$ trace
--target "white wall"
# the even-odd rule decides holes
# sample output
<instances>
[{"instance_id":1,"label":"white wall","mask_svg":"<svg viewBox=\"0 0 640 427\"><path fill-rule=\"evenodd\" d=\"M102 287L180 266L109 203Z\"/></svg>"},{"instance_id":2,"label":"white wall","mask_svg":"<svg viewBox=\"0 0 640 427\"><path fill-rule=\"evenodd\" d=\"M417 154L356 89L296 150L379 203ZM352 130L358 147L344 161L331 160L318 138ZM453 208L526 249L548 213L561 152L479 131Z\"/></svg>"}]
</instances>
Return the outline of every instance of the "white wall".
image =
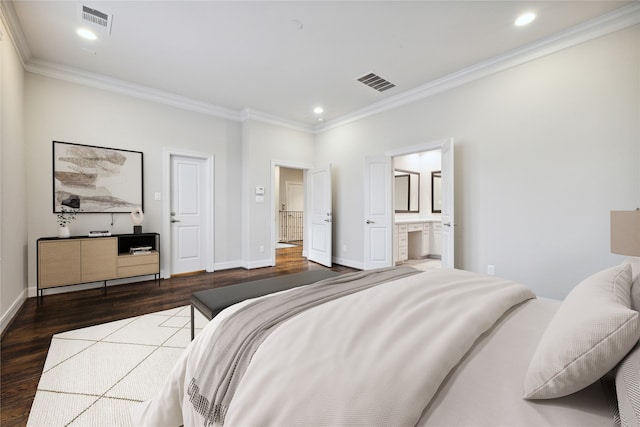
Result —
<instances>
[{"instance_id":1,"label":"white wall","mask_svg":"<svg viewBox=\"0 0 640 427\"><path fill-rule=\"evenodd\" d=\"M276 224L271 220L278 201L274 199L278 192L272 186L277 183L272 165L275 163L281 166L298 167L314 167L314 136L309 133L260 121L250 119L243 122L243 243L243 259L247 268L253 268L271 265L276 235L270 238ZM256 202L255 187L265 187L264 202Z\"/></svg>"},{"instance_id":2,"label":"white wall","mask_svg":"<svg viewBox=\"0 0 640 427\"><path fill-rule=\"evenodd\" d=\"M162 233L161 201L154 201L154 192L160 192L163 199L170 194L162 194L162 149L167 148L215 155L214 231L216 263L240 264L241 253L239 244L241 200L239 196L241 177L241 127L240 123L192 112L33 74L27 72L26 85L26 157L28 165L28 205L29 283L31 287L36 287L36 239L57 234L56 216L52 213L52 167L51 150L52 140L140 151L144 152L144 216L143 231ZM111 224L111 214L80 214L70 227L73 235L85 235L91 230L109 230L115 233L129 233L133 228L128 214L115 214L113 228Z\"/></svg>"},{"instance_id":3,"label":"white wall","mask_svg":"<svg viewBox=\"0 0 640 427\"><path fill-rule=\"evenodd\" d=\"M24 70L16 49L1 19L0 20L0 219L0 332L4 329L20 307L27 295L26 289L27 277L27 223L26 214L28 207L27 200L26 167L23 147L24 137Z\"/></svg>"},{"instance_id":4,"label":"white wall","mask_svg":"<svg viewBox=\"0 0 640 427\"><path fill-rule=\"evenodd\" d=\"M385 151L451 137L455 140L456 267L484 273L488 264L495 265L496 275L521 281L543 296L561 298L581 279L600 269L619 262L623 258L609 253L609 211L615 209L635 209L640 203L640 27L636 26L585 43L390 111L326 131L317 136L316 162L331 161L339 178L334 181L335 248L349 248L339 256L356 264L363 262L363 171L365 155L382 155Z\"/></svg>"}]
</instances>

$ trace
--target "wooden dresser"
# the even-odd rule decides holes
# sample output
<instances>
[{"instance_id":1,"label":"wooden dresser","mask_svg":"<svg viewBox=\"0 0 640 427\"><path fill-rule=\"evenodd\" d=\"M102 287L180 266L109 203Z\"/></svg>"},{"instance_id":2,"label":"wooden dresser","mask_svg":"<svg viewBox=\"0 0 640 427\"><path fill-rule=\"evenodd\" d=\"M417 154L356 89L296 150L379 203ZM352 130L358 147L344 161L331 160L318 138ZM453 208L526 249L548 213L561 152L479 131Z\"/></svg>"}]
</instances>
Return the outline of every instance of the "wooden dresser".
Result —
<instances>
[{"instance_id":1,"label":"wooden dresser","mask_svg":"<svg viewBox=\"0 0 640 427\"><path fill-rule=\"evenodd\" d=\"M123 234L104 237L90 237L80 236L68 238L42 238L37 240L37 288L38 296L42 295L44 289L77 284L103 281L105 288L108 280L146 275L154 275L154 279L159 280L160 272L160 237L158 233L144 233L142 234ZM150 248L149 252L132 254L129 249L142 246Z\"/></svg>"}]
</instances>

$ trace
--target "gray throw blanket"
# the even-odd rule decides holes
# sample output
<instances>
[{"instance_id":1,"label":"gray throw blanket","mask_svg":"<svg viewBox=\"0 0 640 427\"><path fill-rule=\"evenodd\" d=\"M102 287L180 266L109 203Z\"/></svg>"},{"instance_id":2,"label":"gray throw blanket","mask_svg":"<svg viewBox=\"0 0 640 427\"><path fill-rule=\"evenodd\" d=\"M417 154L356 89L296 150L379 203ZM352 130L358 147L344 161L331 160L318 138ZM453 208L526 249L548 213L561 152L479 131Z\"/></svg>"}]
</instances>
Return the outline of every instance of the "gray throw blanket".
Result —
<instances>
[{"instance_id":1,"label":"gray throw blanket","mask_svg":"<svg viewBox=\"0 0 640 427\"><path fill-rule=\"evenodd\" d=\"M227 411L237 387L253 356L263 341L283 322L306 310L327 302L361 291L386 282L419 273L419 271L410 267L388 268L345 274L266 298L259 299L243 307L221 322L208 345L209 358L200 362L195 374L191 380L187 392L194 409L205 418L205 427L216 423L222 425Z\"/></svg>"}]
</instances>

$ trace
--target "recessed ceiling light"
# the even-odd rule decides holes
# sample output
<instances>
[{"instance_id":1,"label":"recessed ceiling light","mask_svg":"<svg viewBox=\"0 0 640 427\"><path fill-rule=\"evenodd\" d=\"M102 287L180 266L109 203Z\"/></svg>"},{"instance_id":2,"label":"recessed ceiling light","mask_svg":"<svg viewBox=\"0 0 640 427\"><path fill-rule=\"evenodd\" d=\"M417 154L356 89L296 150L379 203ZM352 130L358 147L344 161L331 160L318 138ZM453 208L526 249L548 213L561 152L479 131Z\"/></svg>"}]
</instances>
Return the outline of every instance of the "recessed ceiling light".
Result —
<instances>
[{"instance_id":1,"label":"recessed ceiling light","mask_svg":"<svg viewBox=\"0 0 640 427\"><path fill-rule=\"evenodd\" d=\"M318 106L314 108L313 112L316 114L322 114L324 110L323 109L322 107Z\"/></svg>"},{"instance_id":2,"label":"recessed ceiling light","mask_svg":"<svg viewBox=\"0 0 640 427\"><path fill-rule=\"evenodd\" d=\"M515 20L514 24L517 26L524 26L529 24L535 20L536 18L536 14L532 12L528 12L521 15Z\"/></svg>"},{"instance_id":3,"label":"recessed ceiling light","mask_svg":"<svg viewBox=\"0 0 640 427\"><path fill-rule=\"evenodd\" d=\"M85 28L79 28L76 32L79 36L88 40L96 40L97 36L91 31Z\"/></svg>"}]
</instances>

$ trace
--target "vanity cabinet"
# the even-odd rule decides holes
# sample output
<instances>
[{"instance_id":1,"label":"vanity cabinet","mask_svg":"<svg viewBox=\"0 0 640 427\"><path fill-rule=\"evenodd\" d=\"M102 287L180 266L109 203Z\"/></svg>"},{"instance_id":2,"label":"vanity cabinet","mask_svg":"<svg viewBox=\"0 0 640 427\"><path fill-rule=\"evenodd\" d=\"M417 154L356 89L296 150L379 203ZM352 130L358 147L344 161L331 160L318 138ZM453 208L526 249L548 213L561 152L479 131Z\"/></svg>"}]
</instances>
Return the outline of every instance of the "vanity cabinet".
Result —
<instances>
[{"instance_id":1,"label":"vanity cabinet","mask_svg":"<svg viewBox=\"0 0 640 427\"><path fill-rule=\"evenodd\" d=\"M426 257L430 254L430 223L426 222L424 223L408 224L408 259L418 259Z\"/></svg>"},{"instance_id":2,"label":"vanity cabinet","mask_svg":"<svg viewBox=\"0 0 640 427\"><path fill-rule=\"evenodd\" d=\"M145 233L142 234L118 235L107 237L42 238L37 240L37 292L39 297L45 289L62 286L93 282L104 281L104 286L108 280L145 275L154 275L158 280L160 272L159 241L159 233ZM130 254L130 248L138 246L150 246L151 251L139 254Z\"/></svg>"},{"instance_id":3,"label":"vanity cabinet","mask_svg":"<svg viewBox=\"0 0 640 427\"><path fill-rule=\"evenodd\" d=\"M442 254L442 222L438 222L432 224L430 247L430 255L440 257Z\"/></svg>"},{"instance_id":4,"label":"vanity cabinet","mask_svg":"<svg viewBox=\"0 0 640 427\"><path fill-rule=\"evenodd\" d=\"M394 260L396 264L401 263L409 259L420 259L428 257L439 257L441 254L441 242L442 224L438 221L420 221L408 222L398 222L394 224Z\"/></svg>"},{"instance_id":5,"label":"vanity cabinet","mask_svg":"<svg viewBox=\"0 0 640 427\"><path fill-rule=\"evenodd\" d=\"M408 229L406 224L399 224L394 226L394 245L395 263L402 263L408 259Z\"/></svg>"}]
</instances>

